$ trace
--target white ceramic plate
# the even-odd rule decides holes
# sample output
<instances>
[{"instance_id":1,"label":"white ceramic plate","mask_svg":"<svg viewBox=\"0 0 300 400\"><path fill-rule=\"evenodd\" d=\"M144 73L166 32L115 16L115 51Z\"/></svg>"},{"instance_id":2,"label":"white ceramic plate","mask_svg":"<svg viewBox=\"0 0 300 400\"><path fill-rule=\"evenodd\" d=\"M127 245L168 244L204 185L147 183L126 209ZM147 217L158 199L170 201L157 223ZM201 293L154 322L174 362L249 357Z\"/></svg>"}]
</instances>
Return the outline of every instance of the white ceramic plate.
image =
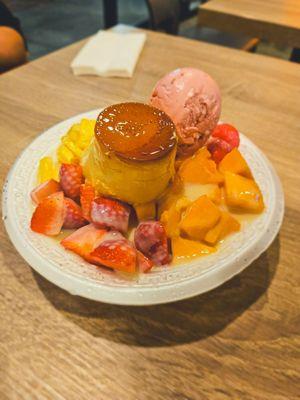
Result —
<instances>
[{"instance_id":1,"label":"white ceramic plate","mask_svg":"<svg viewBox=\"0 0 300 400\"><path fill-rule=\"evenodd\" d=\"M241 142L240 149L248 162L264 196L266 210L251 222L245 224L240 232L229 237L215 254L199 258L191 262L174 267L156 268L148 274L143 274L134 279L125 278L116 273L104 271L100 268L87 263L77 256L64 250L58 241L32 232L29 227L33 207L30 200L30 191L36 184L37 169L39 160L57 147L60 137L68 130L70 126L84 118L96 118L100 110L95 110L76 116L57 124L40 135L28 146L18 158L9 173L3 192L3 216L6 228L12 242L24 259L39 273L53 283L73 294L91 299L115 304L132 305L146 305L170 302L194 296L217 287L241 271L254 261L272 242L279 230L282 221L284 209L284 199L280 182L272 166L265 156L251 141L241 134Z\"/></svg>"}]
</instances>

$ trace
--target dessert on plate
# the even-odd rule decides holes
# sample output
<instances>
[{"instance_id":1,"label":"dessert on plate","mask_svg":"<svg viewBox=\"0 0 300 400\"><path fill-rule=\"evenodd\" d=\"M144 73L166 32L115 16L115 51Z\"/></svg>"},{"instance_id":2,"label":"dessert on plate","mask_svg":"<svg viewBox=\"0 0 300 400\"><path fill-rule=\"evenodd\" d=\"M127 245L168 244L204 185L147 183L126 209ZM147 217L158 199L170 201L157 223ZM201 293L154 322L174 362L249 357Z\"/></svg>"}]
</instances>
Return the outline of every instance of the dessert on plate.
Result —
<instances>
[{"instance_id":1,"label":"dessert on plate","mask_svg":"<svg viewBox=\"0 0 300 400\"><path fill-rule=\"evenodd\" d=\"M122 103L107 107L99 114L95 127L95 136L82 162L85 177L95 188L101 194L119 199L131 204L143 204L159 198L173 178L175 172L174 167L177 139L175 125L165 112L146 104L138 103Z\"/></svg>"},{"instance_id":2,"label":"dessert on plate","mask_svg":"<svg viewBox=\"0 0 300 400\"><path fill-rule=\"evenodd\" d=\"M241 231L247 218L262 213L265 208L262 194L249 166L238 148L240 140L238 131L230 124L219 123L221 108L221 96L216 82L204 72L193 68L182 68L171 72L157 83L150 97L150 104L130 102L111 105L100 112L96 121L84 119L71 127L61 139L55 155L49 155L40 160L38 171L39 184L30 194L35 207L30 224L31 229L36 233L60 238L61 246L92 264L129 274L146 273L157 267L179 265L184 262L215 253L227 237ZM63 237L58 236L63 231Z\"/></svg>"}]
</instances>

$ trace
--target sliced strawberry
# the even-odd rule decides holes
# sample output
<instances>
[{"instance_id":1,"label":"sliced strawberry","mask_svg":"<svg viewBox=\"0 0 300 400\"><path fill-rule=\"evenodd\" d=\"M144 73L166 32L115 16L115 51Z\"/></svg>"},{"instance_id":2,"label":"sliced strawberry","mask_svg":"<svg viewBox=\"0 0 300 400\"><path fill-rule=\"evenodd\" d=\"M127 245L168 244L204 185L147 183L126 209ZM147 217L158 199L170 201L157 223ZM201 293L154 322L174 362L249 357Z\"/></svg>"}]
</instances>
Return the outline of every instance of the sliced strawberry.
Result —
<instances>
[{"instance_id":1,"label":"sliced strawberry","mask_svg":"<svg viewBox=\"0 0 300 400\"><path fill-rule=\"evenodd\" d=\"M52 179L42 183L32 190L30 194L31 198L32 199L34 203L38 204L43 200L50 195L60 191L60 186L58 182Z\"/></svg>"},{"instance_id":2,"label":"sliced strawberry","mask_svg":"<svg viewBox=\"0 0 300 400\"><path fill-rule=\"evenodd\" d=\"M240 140L239 133L237 129L231 125L229 124L220 124L218 125L217 125L212 134L213 139L214 138L218 138L226 142L231 146L231 150L234 148L239 146Z\"/></svg>"},{"instance_id":3,"label":"sliced strawberry","mask_svg":"<svg viewBox=\"0 0 300 400\"><path fill-rule=\"evenodd\" d=\"M212 158L217 164L224 158L226 154L232 151L232 147L228 143L221 139L215 138L211 138L208 144L207 143L207 148L210 153Z\"/></svg>"},{"instance_id":4,"label":"sliced strawberry","mask_svg":"<svg viewBox=\"0 0 300 400\"><path fill-rule=\"evenodd\" d=\"M136 272L136 262L137 260L136 251L132 245L128 240L124 239L120 239L116 240L105 240L89 255L95 264L104 266L121 271L129 273L132 273Z\"/></svg>"},{"instance_id":5,"label":"sliced strawberry","mask_svg":"<svg viewBox=\"0 0 300 400\"><path fill-rule=\"evenodd\" d=\"M210 152L214 161L218 163L223 159L226 154L233 150L233 148L238 147L240 142L239 133L232 125L226 124L217 125L212 134L207 145L207 148Z\"/></svg>"},{"instance_id":6,"label":"sliced strawberry","mask_svg":"<svg viewBox=\"0 0 300 400\"><path fill-rule=\"evenodd\" d=\"M91 220L97 227L101 228L105 228L114 229L124 233L128 230L128 225L130 212L129 207L115 200L102 197L99 197L92 201L91 210Z\"/></svg>"},{"instance_id":7,"label":"sliced strawberry","mask_svg":"<svg viewBox=\"0 0 300 400\"><path fill-rule=\"evenodd\" d=\"M149 272L154 265L153 262L142 253L139 251L137 251L137 260L138 268L139 272L144 273Z\"/></svg>"},{"instance_id":8,"label":"sliced strawberry","mask_svg":"<svg viewBox=\"0 0 300 400\"><path fill-rule=\"evenodd\" d=\"M91 252L100 244L107 231L102 229L97 229L93 224L89 224L77 230L67 237L60 242L65 248L74 252L84 258L88 257Z\"/></svg>"},{"instance_id":9,"label":"sliced strawberry","mask_svg":"<svg viewBox=\"0 0 300 400\"><path fill-rule=\"evenodd\" d=\"M63 228L70 229L76 229L86 225L87 221L84 219L81 208L80 207L76 202L71 199L65 197L64 202L64 219Z\"/></svg>"},{"instance_id":10,"label":"sliced strawberry","mask_svg":"<svg viewBox=\"0 0 300 400\"><path fill-rule=\"evenodd\" d=\"M31 221L31 229L36 232L51 236L54 236L60 233L63 224L64 218L64 197L63 192L57 192L47 197L39 203L36 209L33 214Z\"/></svg>"},{"instance_id":11,"label":"sliced strawberry","mask_svg":"<svg viewBox=\"0 0 300 400\"><path fill-rule=\"evenodd\" d=\"M168 242L167 238L165 238L159 243L158 243L151 248L149 252L149 258L152 260L155 265L163 265L167 264L172 261L171 260L171 255L170 257Z\"/></svg>"},{"instance_id":12,"label":"sliced strawberry","mask_svg":"<svg viewBox=\"0 0 300 400\"><path fill-rule=\"evenodd\" d=\"M86 220L91 221L91 215L90 217L91 211L91 205L96 196L95 194L95 190L93 186L87 183L80 185L80 201L83 215Z\"/></svg>"},{"instance_id":13,"label":"sliced strawberry","mask_svg":"<svg viewBox=\"0 0 300 400\"><path fill-rule=\"evenodd\" d=\"M80 193L80 187L83 182L83 177L82 166L75 164L67 164L63 163L60 168L60 183L63 191L66 196L70 198L75 199L79 197Z\"/></svg>"},{"instance_id":14,"label":"sliced strawberry","mask_svg":"<svg viewBox=\"0 0 300 400\"><path fill-rule=\"evenodd\" d=\"M163 265L169 263L171 259L169 254L168 243L166 232L162 224L158 221L149 221L145 222L141 222L138 226L135 232L134 239L135 244L136 248L140 251L152 261L157 265Z\"/></svg>"}]
</instances>

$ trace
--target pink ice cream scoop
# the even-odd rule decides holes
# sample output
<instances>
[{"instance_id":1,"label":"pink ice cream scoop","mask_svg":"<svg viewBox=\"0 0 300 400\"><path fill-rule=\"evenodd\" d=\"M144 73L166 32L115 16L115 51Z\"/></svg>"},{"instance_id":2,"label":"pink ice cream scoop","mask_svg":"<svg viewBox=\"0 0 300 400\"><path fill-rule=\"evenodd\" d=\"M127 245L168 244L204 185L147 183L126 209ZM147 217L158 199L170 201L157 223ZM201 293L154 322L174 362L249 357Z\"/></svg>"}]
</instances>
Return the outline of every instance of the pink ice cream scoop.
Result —
<instances>
[{"instance_id":1,"label":"pink ice cream scoop","mask_svg":"<svg viewBox=\"0 0 300 400\"><path fill-rule=\"evenodd\" d=\"M179 141L178 146L179 155L192 155L196 150L204 145L218 122L221 110L221 97L219 88L215 81L206 73L200 70L193 68L180 68L171 72L158 81L152 93L150 100L150 104L164 111L172 119L176 126Z\"/></svg>"}]
</instances>

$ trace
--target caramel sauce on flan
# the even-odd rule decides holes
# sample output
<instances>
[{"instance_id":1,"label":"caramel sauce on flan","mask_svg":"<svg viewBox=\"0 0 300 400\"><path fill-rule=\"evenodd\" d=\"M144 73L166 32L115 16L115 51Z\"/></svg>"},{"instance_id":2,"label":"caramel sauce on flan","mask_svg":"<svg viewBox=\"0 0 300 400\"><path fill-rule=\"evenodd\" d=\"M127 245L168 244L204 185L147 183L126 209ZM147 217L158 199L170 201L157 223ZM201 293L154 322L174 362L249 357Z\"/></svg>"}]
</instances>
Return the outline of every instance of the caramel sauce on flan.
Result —
<instances>
[{"instance_id":1,"label":"caramel sauce on flan","mask_svg":"<svg viewBox=\"0 0 300 400\"><path fill-rule=\"evenodd\" d=\"M105 151L111 152L124 159L136 161L149 161L161 158L168 154L176 144L176 131L174 123L164 112L146 104L131 102L112 105L106 108L99 114L95 128L95 135L98 142Z\"/></svg>"}]
</instances>

